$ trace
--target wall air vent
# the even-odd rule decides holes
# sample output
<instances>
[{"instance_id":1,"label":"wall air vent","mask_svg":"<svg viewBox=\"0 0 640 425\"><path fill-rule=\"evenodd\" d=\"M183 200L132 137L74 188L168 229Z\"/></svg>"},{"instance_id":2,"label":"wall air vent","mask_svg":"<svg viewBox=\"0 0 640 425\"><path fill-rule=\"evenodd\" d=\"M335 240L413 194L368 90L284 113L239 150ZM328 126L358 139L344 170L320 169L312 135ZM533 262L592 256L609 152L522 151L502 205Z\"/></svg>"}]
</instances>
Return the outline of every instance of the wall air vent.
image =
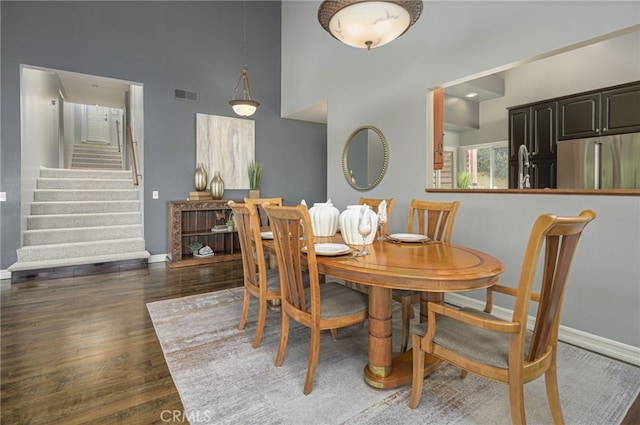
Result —
<instances>
[{"instance_id":1,"label":"wall air vent","mask_svg":"<svg viewBox=\"0 0 640 425\"><path fill-rule=\"evenodd\" d=\"M174 89L174 98L181 100L197 102L198 100L198 93L194 91L190 91L178 89Z\"/></svg>"}]
</instances>

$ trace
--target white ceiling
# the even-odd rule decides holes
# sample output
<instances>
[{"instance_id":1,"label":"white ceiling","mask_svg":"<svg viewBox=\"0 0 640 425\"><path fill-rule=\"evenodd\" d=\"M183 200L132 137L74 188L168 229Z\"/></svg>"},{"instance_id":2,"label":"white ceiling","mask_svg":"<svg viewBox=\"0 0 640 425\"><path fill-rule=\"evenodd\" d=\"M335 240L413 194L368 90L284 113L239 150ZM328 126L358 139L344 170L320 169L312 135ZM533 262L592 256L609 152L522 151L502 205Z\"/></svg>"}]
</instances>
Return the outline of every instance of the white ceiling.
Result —
<instances>
[{"instance_id":1,"label":"white ceiling","mask_svg":"<svg viewBox=\"0 0 640 425\"><path fill-rule=\"evenodd\" d=\"M59 76L63 89L63 94L66 102L82 104L96 105L113 108L124 109L124 94L130 90L131 82L104 77L83 74L65 71L55 70L49 70L53 73Z\"/></svg>"}]
</instances>

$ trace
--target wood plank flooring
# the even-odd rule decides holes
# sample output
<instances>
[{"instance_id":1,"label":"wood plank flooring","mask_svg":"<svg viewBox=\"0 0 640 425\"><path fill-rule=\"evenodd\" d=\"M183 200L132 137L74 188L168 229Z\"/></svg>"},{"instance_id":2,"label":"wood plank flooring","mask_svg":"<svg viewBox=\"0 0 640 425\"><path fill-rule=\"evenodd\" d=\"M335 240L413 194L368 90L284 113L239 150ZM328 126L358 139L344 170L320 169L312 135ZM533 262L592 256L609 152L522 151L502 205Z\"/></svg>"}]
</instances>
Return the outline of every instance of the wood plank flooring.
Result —
<instances>
[{"instance_id":1,"label":"wood plank flooring","mask_svg":"<svg viewBox=\"0 0 640 425\"><path fill-rule=\"evenodd\" d=\"M32 281L10 285L3 282L1 292L1 424L140 424L169 423L174 411L182 412L182 405L166 364L146 308L148 302L209 292L242 285L242 267L239 261L206 266L171 270L163 263L152 264L146 269L82 277Z\"/></svg>"},{"instance_id":2,"label":"wood plank flooring","mask_svg":"<svg viewBox=\"0 0 640 425\"><path fill-rule=\"evenodd\" d=\"M242 268L239 260L207 266L171 269L163 263L155 263L144 269L81 277L31 281L11 285L6 279L0 284L1 424L151 424L188 423L184 417L177 416L172 420L173 411L182 412L182 405L170 375L146 308L148 302L209 292L242 285ZM626 415L623 425L640 424L640 396Z\"/></svg>"}]
</instances>

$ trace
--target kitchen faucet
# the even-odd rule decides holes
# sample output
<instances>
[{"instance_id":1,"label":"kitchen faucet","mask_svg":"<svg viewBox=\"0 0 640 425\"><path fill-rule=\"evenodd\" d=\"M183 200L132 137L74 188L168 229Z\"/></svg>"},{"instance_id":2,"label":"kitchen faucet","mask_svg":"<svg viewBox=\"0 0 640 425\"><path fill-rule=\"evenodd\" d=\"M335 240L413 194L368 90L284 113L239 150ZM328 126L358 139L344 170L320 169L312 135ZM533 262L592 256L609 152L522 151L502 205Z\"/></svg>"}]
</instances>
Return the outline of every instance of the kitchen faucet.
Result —
<instances>
[{"instance_id":1,"label":"kitchen faucet","mask_svg":"<svg viewBox=\"0 0 640 425\"><path fill-rule=\"evenodd\" d=\"M523 143L519 148L518 155L518 189L530 188L529 176L528 172L529 164L529 154L526 147Z\"/></svg>"}]
</instances>

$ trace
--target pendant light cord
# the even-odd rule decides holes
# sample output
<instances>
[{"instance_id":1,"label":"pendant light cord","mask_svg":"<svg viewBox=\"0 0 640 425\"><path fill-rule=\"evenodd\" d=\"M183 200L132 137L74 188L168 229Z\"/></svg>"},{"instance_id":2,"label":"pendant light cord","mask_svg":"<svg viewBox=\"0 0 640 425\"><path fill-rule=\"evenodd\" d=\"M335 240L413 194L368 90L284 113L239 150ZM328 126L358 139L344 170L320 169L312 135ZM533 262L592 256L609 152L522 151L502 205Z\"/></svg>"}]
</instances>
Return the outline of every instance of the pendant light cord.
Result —
<instances>
[{"instance_id":1,"label":"pendant light cord","mask_svg":"<svg viewBox=\"0 0 640 425\"><path fill-rule=\"evenodd\" d=\"M247 68L247 43L246 22L246 0L244 0L243 3L243 41L244 63L244 67Z\"/></svg>"}]
</instances>

